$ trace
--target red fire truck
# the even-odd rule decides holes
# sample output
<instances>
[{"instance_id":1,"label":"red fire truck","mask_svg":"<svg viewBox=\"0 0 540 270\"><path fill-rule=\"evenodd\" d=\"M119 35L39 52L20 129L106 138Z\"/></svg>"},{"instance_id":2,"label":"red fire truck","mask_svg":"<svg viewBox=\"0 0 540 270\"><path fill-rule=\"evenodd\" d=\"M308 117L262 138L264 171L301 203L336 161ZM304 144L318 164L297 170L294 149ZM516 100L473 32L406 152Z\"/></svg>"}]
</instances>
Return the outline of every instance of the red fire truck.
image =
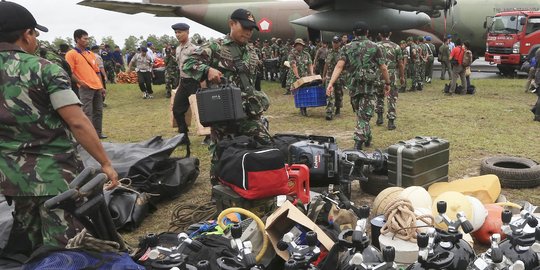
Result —
<instances>
[{"instance_id":1,"label":"red fire truck","mask_svg":"<svg viewBox=\"0 0 540 270\"><path fill-rule=\"evenodd\" d=\"M540 11L505 11L497 14L493 17L490 26L486 20L483 27L488 28L487 34L485 60L491 63L496 64L500 72L505 75L512 74L529 58L533 57L535 52L540 46Z\"/></svg>"}]
</instances>

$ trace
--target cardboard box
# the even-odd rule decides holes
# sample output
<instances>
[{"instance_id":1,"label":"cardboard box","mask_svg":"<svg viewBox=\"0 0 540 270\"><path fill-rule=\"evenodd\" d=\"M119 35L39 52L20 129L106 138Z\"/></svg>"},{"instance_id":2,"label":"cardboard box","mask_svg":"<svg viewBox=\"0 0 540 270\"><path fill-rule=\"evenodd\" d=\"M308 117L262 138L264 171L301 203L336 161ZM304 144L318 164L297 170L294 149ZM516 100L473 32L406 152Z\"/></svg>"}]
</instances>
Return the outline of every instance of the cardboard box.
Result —
<instances>
[{"instance_id":1,"label":"cardboard box","mask_svg":"<svg viewBox=\"0 0 540 270\"><path fill-rule=\"evenodd\" d=\"M210 135L211 131L211 127L204 127L200 122L198 112L198 108L196 96L195 94L191 95L190 95L189 99L190 107L192 114L193 121L195 122L196 126L196 131L197 135L202 136Z\"/></svg>"},{"instance_id":2,"label":"cardboard box","mask_svg":"<svg viewBox=\"0 0 540 270\"><path fill-rule=\"evenodd\" d=\"M297 89L301 87L306 84L318 84L322 83L322 77L319 75L315 75L313 76L309 76L303 77L294 82L292 86L293 89Z\"/></svg>"},{"instance_id":3,"label":"cardboard box","mask_svg":"<svg viewBox=\"0 0 540 270\"><path fill-rule=\"evenodd\" d=\"M282 239L283 235L291 230L295 225L300 224L309 230L316 231L319 242L328 250L330 250L334 244L331 238L326 235L319 227L290 202L286 201L283 205L267 218L266 223L266 232L277 254L285 260L289 260L289 255L287 251L282 251L277 248L277 244L280 239Z\"/></svg>"}]
</instances>

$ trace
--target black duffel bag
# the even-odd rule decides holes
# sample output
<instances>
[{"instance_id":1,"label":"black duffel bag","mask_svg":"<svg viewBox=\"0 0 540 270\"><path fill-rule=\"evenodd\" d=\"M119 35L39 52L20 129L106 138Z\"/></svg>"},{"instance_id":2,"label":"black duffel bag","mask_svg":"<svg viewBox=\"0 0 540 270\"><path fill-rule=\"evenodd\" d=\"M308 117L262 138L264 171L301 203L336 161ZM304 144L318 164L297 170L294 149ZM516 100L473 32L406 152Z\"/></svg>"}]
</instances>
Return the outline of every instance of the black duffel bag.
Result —
<instances>
[{"instance_id":1,"label":"black duffel bag","mask_svg":"<svg viewBox=\"0 0 540 270\"><path fill-rule=\"evenodd\" d=\"M138 174L131 177L132 182L131 185L137 190L159 195L158 197L152 197L158 200L175 198L192 185L196 180L200 172L198 158L186 157L184 158L173 158L157 161L154 165L151 171Z\"/></svg>"}]
</instances>

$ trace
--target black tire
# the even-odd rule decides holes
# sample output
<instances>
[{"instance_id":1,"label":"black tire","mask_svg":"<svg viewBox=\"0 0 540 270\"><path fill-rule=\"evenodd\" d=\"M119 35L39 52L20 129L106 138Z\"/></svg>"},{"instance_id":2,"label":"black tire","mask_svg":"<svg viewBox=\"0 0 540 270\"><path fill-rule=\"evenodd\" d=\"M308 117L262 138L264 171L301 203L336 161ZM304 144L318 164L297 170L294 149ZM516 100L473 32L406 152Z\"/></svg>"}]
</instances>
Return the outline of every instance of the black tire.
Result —
<instances>
[{"instance_id":1,"label":"black tire","mask_svg":"<svg viewBox=\"0 0 540 270\"><path fill-rule=\"evenodd\" d=\"M499 177L502 188L532 188L540 185L540 165L536 162L530 159L515 157L502 156L500 157L490 157L482 160L480 170L480 175L493 174Z\"/></svg>"},{"instance_id":2,"label":"black tire","mask_svg":"<svg viewBox=\"0 0 540 270\"><path fill-rule=\"evenodd\" d=\"M375 196L377 195L383 190L387 188L393 186L389 184L389 181L388 176L389 175L378 172L368 172L370 173L366 173L367 181L360 181L360 186L362 190L362 191Z\"/></svg>"}]
</instances>

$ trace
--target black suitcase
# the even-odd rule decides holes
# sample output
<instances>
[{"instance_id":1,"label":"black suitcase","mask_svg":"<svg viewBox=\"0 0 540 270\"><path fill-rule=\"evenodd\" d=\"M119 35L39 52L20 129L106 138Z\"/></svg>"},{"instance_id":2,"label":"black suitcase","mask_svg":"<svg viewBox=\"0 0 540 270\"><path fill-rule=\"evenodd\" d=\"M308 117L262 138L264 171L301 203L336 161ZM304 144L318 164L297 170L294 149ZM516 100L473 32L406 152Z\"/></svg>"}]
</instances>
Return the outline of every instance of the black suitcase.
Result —
<instances>
[{"instance_id":1,"label":"black suitcase","mask_svg":"<svg viewBox=\"0 0 540 270\"><path fill-rule=\"evenodd\" d=\"M199 117L200 122L203 126L207 127L215 123L219 123L224 122L245 119L246 115L243 108L241 94L241 89L230 84L226 84L216 88L201 89L196 94Z\"/></svg>"},{"instance_id":2,"label":"black suitcase","mask_svg":"<svg viewBox=\"0 0 540 270\"><path fill-rule=\"evenodd\" d=\"M338 185L341 184L338 170L339 154L339 150L334 137L319 136L309 135L308 140L304 140L291 144L289 147L289 164L304 164L308 166L310 171L310 187L326 187L330 184Z\"/></svg>"},{"instance_id":3,"label":"black suitcase","mask_svg":"<svg viewBox=\"0 0 540 270\"><path fill-rule=\"evenodd\" d=\"M393 145L388 148L388 178L391 185L403 187L414 186L420 186L427 187L435 182L444 181L448 180L449 146L449 141L435 137L426 137L418 136L411 140L403 141Z\"/></svg>"}]
</instances>

